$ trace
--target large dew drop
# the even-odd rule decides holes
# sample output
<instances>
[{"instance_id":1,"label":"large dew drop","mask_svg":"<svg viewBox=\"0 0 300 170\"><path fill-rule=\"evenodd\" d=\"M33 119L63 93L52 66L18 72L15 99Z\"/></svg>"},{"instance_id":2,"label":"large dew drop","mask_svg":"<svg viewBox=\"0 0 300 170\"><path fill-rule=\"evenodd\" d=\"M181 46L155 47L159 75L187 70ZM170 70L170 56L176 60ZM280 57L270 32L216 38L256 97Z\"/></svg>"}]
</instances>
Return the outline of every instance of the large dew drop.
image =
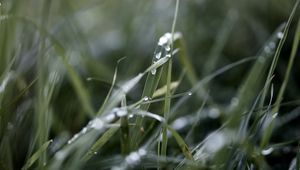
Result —
<instances>
[{"instance_id":1,"label":"large dew drop","mask_svg":"<svg viewBox=\"0 0 300 170\"><path fill-rule=\"evenodd\" d=\"M156 69L152 69L151 72L152 75L155 75L156 73Z\"/></svg>"},{"instance_id":2,"label":"large dew drop","mask_svg":"<svg viewBox=\"0 0 300 170\"><path fill-rule=\"evenodd\" d=\"M162 53L160 52L159 52L155 54L155 57L157 60L161 58Z\"/></svg>"},{"instance_id":3,"label":"large dew drop","mask_svg":"<svg viewBox=\"0 0 300 170\"><path fill-rule=\"evenodd\" d=\"M284 36L285 35L281 32L278 32L277 34L277 38L282 39Z\"/></svg>"},{"instance_id":4,"label":"large dew drop","mask_svg":"<svg viewBox=\"0 0 300 170\"><path fill-rule=\"evenodd\" d=\"M103 128L104 124L104 122L99 118L95 118L97 119L92 120L91 124L91 128L93 128L99 130Z\"/></svg>"},{"instance_id":5,"label":"large dew drop","mask_svg":"<svg viewBox=\"0 0 300 170\"><path fill-rule=\"evenodd\" d=\"M271 147L268 148L261 151L262 156L263 155L268 155L272 153L274 149Z\"/></svg>"}]
</instances>

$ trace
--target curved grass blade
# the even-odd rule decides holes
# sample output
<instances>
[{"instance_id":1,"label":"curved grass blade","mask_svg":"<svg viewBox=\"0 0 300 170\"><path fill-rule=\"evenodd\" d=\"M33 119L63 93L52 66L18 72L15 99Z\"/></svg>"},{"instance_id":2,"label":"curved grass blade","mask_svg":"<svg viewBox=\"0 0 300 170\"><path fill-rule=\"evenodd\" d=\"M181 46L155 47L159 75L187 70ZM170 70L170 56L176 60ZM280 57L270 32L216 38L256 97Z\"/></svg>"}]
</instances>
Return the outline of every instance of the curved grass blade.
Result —
<instances>
[{"instance_id":1,"label":"curved grass blade","mask_svg":"<svg viewBox=\"0 0 300 170\"><path fill-rule=\"evenodd\" d=\"M110 97L114 87L115 87L116 77L117 79L118 67L119 63L125 58L120 58L122 59L118 60L117 65L115 69L115 71L113 77L112 83L108 93L102 105L99 110L98 109L97 116L99 116L104 110L105 106L106 106L109 99L109 97Z\"/></svg>"}]
</instances>

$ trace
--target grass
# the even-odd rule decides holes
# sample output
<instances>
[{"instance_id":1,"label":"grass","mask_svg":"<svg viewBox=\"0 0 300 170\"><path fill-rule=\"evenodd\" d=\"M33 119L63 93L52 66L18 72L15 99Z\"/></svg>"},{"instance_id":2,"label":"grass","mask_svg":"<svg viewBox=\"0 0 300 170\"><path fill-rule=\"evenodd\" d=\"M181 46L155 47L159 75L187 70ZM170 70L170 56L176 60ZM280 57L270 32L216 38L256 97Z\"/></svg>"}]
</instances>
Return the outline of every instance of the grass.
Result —
<instances>
[{"instance_id":1,"label":"grass","mask_svg":"<svg viewBox=\"0 0 300 170\"><path fill-rule=\"evenodd\" d=\"M300 35L299 0L281 2L265 1L242 2L238 1L210 2L170 1L88 1L28 1L13 0L0 2L0 169L7 170L21 169L54 169L192 169L299 169L300 157L298 126L299 116L299 82L297 78L299 63L299 43ZM269 15L264 20L258 16L262 14ZM268 2L270 3L270 11L266 12ZM39 10L31 10L34 5Z\"/></svg>"}]
</instances>

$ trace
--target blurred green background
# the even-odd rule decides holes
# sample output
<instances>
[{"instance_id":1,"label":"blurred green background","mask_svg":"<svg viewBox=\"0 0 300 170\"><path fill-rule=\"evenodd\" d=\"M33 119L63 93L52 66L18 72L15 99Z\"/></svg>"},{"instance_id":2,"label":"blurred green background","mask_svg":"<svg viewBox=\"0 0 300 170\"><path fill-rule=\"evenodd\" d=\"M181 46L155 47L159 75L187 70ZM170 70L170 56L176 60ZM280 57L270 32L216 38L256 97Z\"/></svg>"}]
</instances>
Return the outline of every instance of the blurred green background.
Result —
<instances>
[{"instance_id":1,"label":"blurred green background","mask_svg":"<svg viewBox=\"0 0 300 170\"><path fill-rule=\"evenodd\" d=\"M45 126L49 133L50 139L65 135L69 137L80 130L90 120L68 77L66 68L63 64L60 54L53 51L53 43L43 35L51 35L62 47L68 55L68 61L78 72L90 96L93 109L97 110L103 101L110 87L117 61L123 57L127 57L120 63L117 78L118 84L134 76L143 71L151 64L153 56L159 37L165 33L170 32L174 16L175 0L34 0L1 0L0 11L0 81L3 87L6 80L6 89L0 97L1 122L0 137L1 158L0 169L8 169L3 161L9 161L14 165L13 169L20 169L24 162L33 151L36 146L35 130L41 126ZM224 66L247 57L255 56L264 49L264 45L278 27L288 19L294 4L295 0L180 0L176 31L182 33L188 56L199 80ZM224 108L230 104L240 85L246 76L253 63L248 62L225 73L213 80L205 90L209 91L212 98L212 106L217 105ZM274 86L276 94L283 79L296 27L296 21L299 17L299 9L295 17L281 55L275 73ZM299 75L300 61L299 56L294 63L294 68L288 86L284 101L293 101L299 99ZM274 143L299 138L298 119L293 120L290 125L275 132ZM203 130L189 144L193 145L201 140L211 131L219 127L221 120L212 119L198 128ZM269 160L276 167L276 162L280 165L276 168L287 168L291 159L295 154L294 150L276 154L286 154L286 159L276 155ZM143 88L143 83L139 83L128 95L128 104L140 99ZM185 113L194 112L201 104L203 99L189 101L188 106L179 108L177 112ZM48 112L49 124L45 125L35 124L37 111ZM178 80L183 69L177 57L173 59L173 80ZM183 81L179 88L181 92L189 90L192 86L191 82ZM281 108L283 113L289 112L297 107L293 106ZM151 110L161 110L160 105L153 104ZM5 153L12 153L12 159L7 160ZM87 81L91 77L98 80ZM44 108L38 106L45 104ZM42 80L36 79L40 76ZM42 91L41 86L45 87ZM283 163L278 160L282 159Z\"/></svg>"}]
</instances>

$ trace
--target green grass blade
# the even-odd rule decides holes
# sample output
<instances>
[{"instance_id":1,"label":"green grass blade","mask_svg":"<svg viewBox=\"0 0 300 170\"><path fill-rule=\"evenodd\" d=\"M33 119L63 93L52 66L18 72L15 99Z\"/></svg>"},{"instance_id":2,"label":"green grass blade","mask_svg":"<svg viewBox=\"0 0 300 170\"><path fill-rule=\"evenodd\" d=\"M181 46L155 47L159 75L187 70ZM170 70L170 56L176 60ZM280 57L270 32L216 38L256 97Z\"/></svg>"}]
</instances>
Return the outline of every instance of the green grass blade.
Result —
<instances>
[{"instance_id":1,"label":"green grass blade","mask_svg":"<svg viewBox=\"0 0 300 170\"><path fill-rule=\"evenodd\" d=\"M181 63L182 67L183 68L187 71L186 72L188 79L192 85L195 85L197 83L198 79L196 72L193 66L189 56L187 50L186 44L184 39L181 35L180 38L176 41L174 42L174 46L179 49L178 55L180 63Z\"/></svg>"},{"instance_id":2,"label":"green grass blade","mask_svg":"<svg viewBox=\"0 0 300 170\"><path fill-rule=\"evenodd\" d=\"M276 44L278 39L277 34L281 32L284 26L280 26L273 34L270 39L266 42L261 52L259 52L258 56L254 64L248 74L248 75L244 81L240 86L236 96L233 100L239 101L237 102L233 102L230 107L229 112L229 116L230 121L229 126L233 127L239 125L240 121L241 114L247 110L248 110L254 99L259 89L261 88L263 79L264 79L268 66L270 62L270 57L274 54L270 46L270 44ZM270 48L270 51L266 51L267 48Z\"/></svg>"},{"instance_id":3,"label":"green grass blade","mask_svg":"<svg viewBox=\"0 0 300 170\"><path fill-rule=\"evenodd\" d=\"M22 170L26 170L30 168L38 159L40 159L42 154L46 151L48 147L52 142L52 140L50 140L48 141L41 146L26 162L24 166L23 165Z\"/></svg>"},{"instance_id":4,"label":"green grass blade","mask_svg":"<svg viewBox=\"0 0 300 170\"><path fill-rule=\"evenodd\" d=\"M300 21L298 18L298 23L296 31L296 35L294 38L291 55L290 56L287 68L285 74L283 82L281 85L280 90L275 102L275 106L272 110L272 118L273 116L278 114L280 106L289 78L296 54L298 49L300 36ZM283 44L284 43L287 36L290 24L294 16L296 10L300 1L298 0L296 3L288 21L286 28L283 34L285 34L283 38L280 42L280 44L276 52L275 56L278 60ZM265 148L268 144L272 134L274 126L274 119L272 119L265 132L264 132L260 146L261 148ZM277 61L275 61L275 68ZM272 72L272 66L271 68L272 74L274 70Z\"/></svg>"},{"instance_id":5,"label":"green grass blade","mask_svg":"<svg viewBox=\"0 0 300 170\"><path fill-rule=\"evenodd\" d=\"M84 86L82 81L79 76L71 65L64 59L63 61L67 69L72 83L78 96L81 103L84 109L89 116L92 117L96 114L95 113L91 105L91 102L90 97Z\"/></svg>"},{"instance_id":6,"label":"green grass blade","mask_svg":"<svg viewBox=\"0 0 300 170\"><path fill-rule=\"evenodd\" d=\"M221 56L222 51L227 41L232 30L234 25L238 18L237 15L237 11L235 11L232 9L228 11L226 16L222 24L221 28L216 37L215 43L214 44L207 58L208 59L204 66L202 75L208 75L216 68L217 62Z\"/></svg>"},{"instance_id":7,"label":"green grass blade","mask_svg":"<svg viewBox=\"0 0 300 170\"><path fill-rule=\"evenodd\" d=\"M167 127L166 127L168 123L168 119L170 110L171 100L170 95L171 97L171 90L170 88L171 84L172 66L172 60L170 60L168 61L167 70L167 79L165 99L164 108L164 118L166 119L166 123L163 127L162 132L162 141L161 156L165 157L167 154L167 144L168 140L167 133Z\"/></svg>"},{"instance_id":8,"label":"green grass blade","mask_svg":"<svg viewBox=\"0 0 300 170\"><path fill-rule=\"evenodd\" d=\"M120 139L121 145L121 152L123 156L124 154L124 156L128 154L129 154L130 150L130 142L129 125L128 117L127 115L120 117L121 121L121 127L120 125L121 135ZM124 96L124 98L121 103L122 108L123 107L126 107L126 96Z\"/></svg>"},{"instance_id":9,"label":"green grass blade","mask_svg":"<svg viewBox=\"0 0 300 170\"><path fill-rule=\"evenodd\" d=\"M105 106L106 106L110 96L114 88L117 76L118 68L118 66L119 62L123 59L119 60L117 65L115 69L115 71L113 77L112 83L108 93L103 103L97 113L97 116L101 115L101 114L104 110Z\"/></svg>"},{"instance_id":10,"label":"green grass blade","mask_svg":"<svg viewBox=\"0 0 300 170\"><path fill-rule=\"evenodd\" d=\"M296 169L299 170L300 168L300 142L298 142L297 152L296 161Z\"/></svg>"},{"instance_id":11,"label":"green grass blade","mask_svg":"<svg viewBox=\"0 0 300 170\"><path fill-rule=\"evenodd\" d=\"M103 134L92 146L86 153L83 157L83 160L87 161L92 158L92 156L100 150L112 137L116 134L119 129L118 127L112 127ZM116 122L116 123L120 123L120 120Z\"/></svg>"},{"instance_id":12,"label":"green grass blade","mask_svg":"<svg viewBox=\"0 0 300 170\"><path fill-rule=\"evenodd\" d=\"M156 98L164 95L165 93L166 95L167 87L165 84L164 86L156 90L153 94L153 98ZM178 87L179 83L179 81L174 81L172 82L171 82L170 86L170 90L172 91L176 89Z\"/></svg>"},{"instance_id":13,"label":"green grass blade","mask_svg":"<svg viewBox=\"0 0 300 170\"><path fill-rule=\"evenodd\" d=\"M193 157L191 152L189 148L181 136L173 129L169 126L167 126L167 128L172 134L176 140L176 141L178 144L182 152L186 159L191 160L193 160Z\"/></svg>"},{"instance_id":14,"label":"green grass blade","mask_svg":"<svg viewBox=\"0 0 300 170\"><path fill-rule=\"evenodd\" d=\"M276 67L280 53L284 43L285 43L286 38L289 30L290 25L295 14L299 3L299 0L297 0L290 15L283 31L284 32L278 33L278 35L280 39L279 44L276 50L274 57L272 61L272 63L267 76L263 94L262 97L262 99L260 103L260 107L264 107L263 106L265 102L265 99L267 95L268 90L270 85L270 81L268 84L268 80L272 77Z\"/></svg>"}]
</instances>

